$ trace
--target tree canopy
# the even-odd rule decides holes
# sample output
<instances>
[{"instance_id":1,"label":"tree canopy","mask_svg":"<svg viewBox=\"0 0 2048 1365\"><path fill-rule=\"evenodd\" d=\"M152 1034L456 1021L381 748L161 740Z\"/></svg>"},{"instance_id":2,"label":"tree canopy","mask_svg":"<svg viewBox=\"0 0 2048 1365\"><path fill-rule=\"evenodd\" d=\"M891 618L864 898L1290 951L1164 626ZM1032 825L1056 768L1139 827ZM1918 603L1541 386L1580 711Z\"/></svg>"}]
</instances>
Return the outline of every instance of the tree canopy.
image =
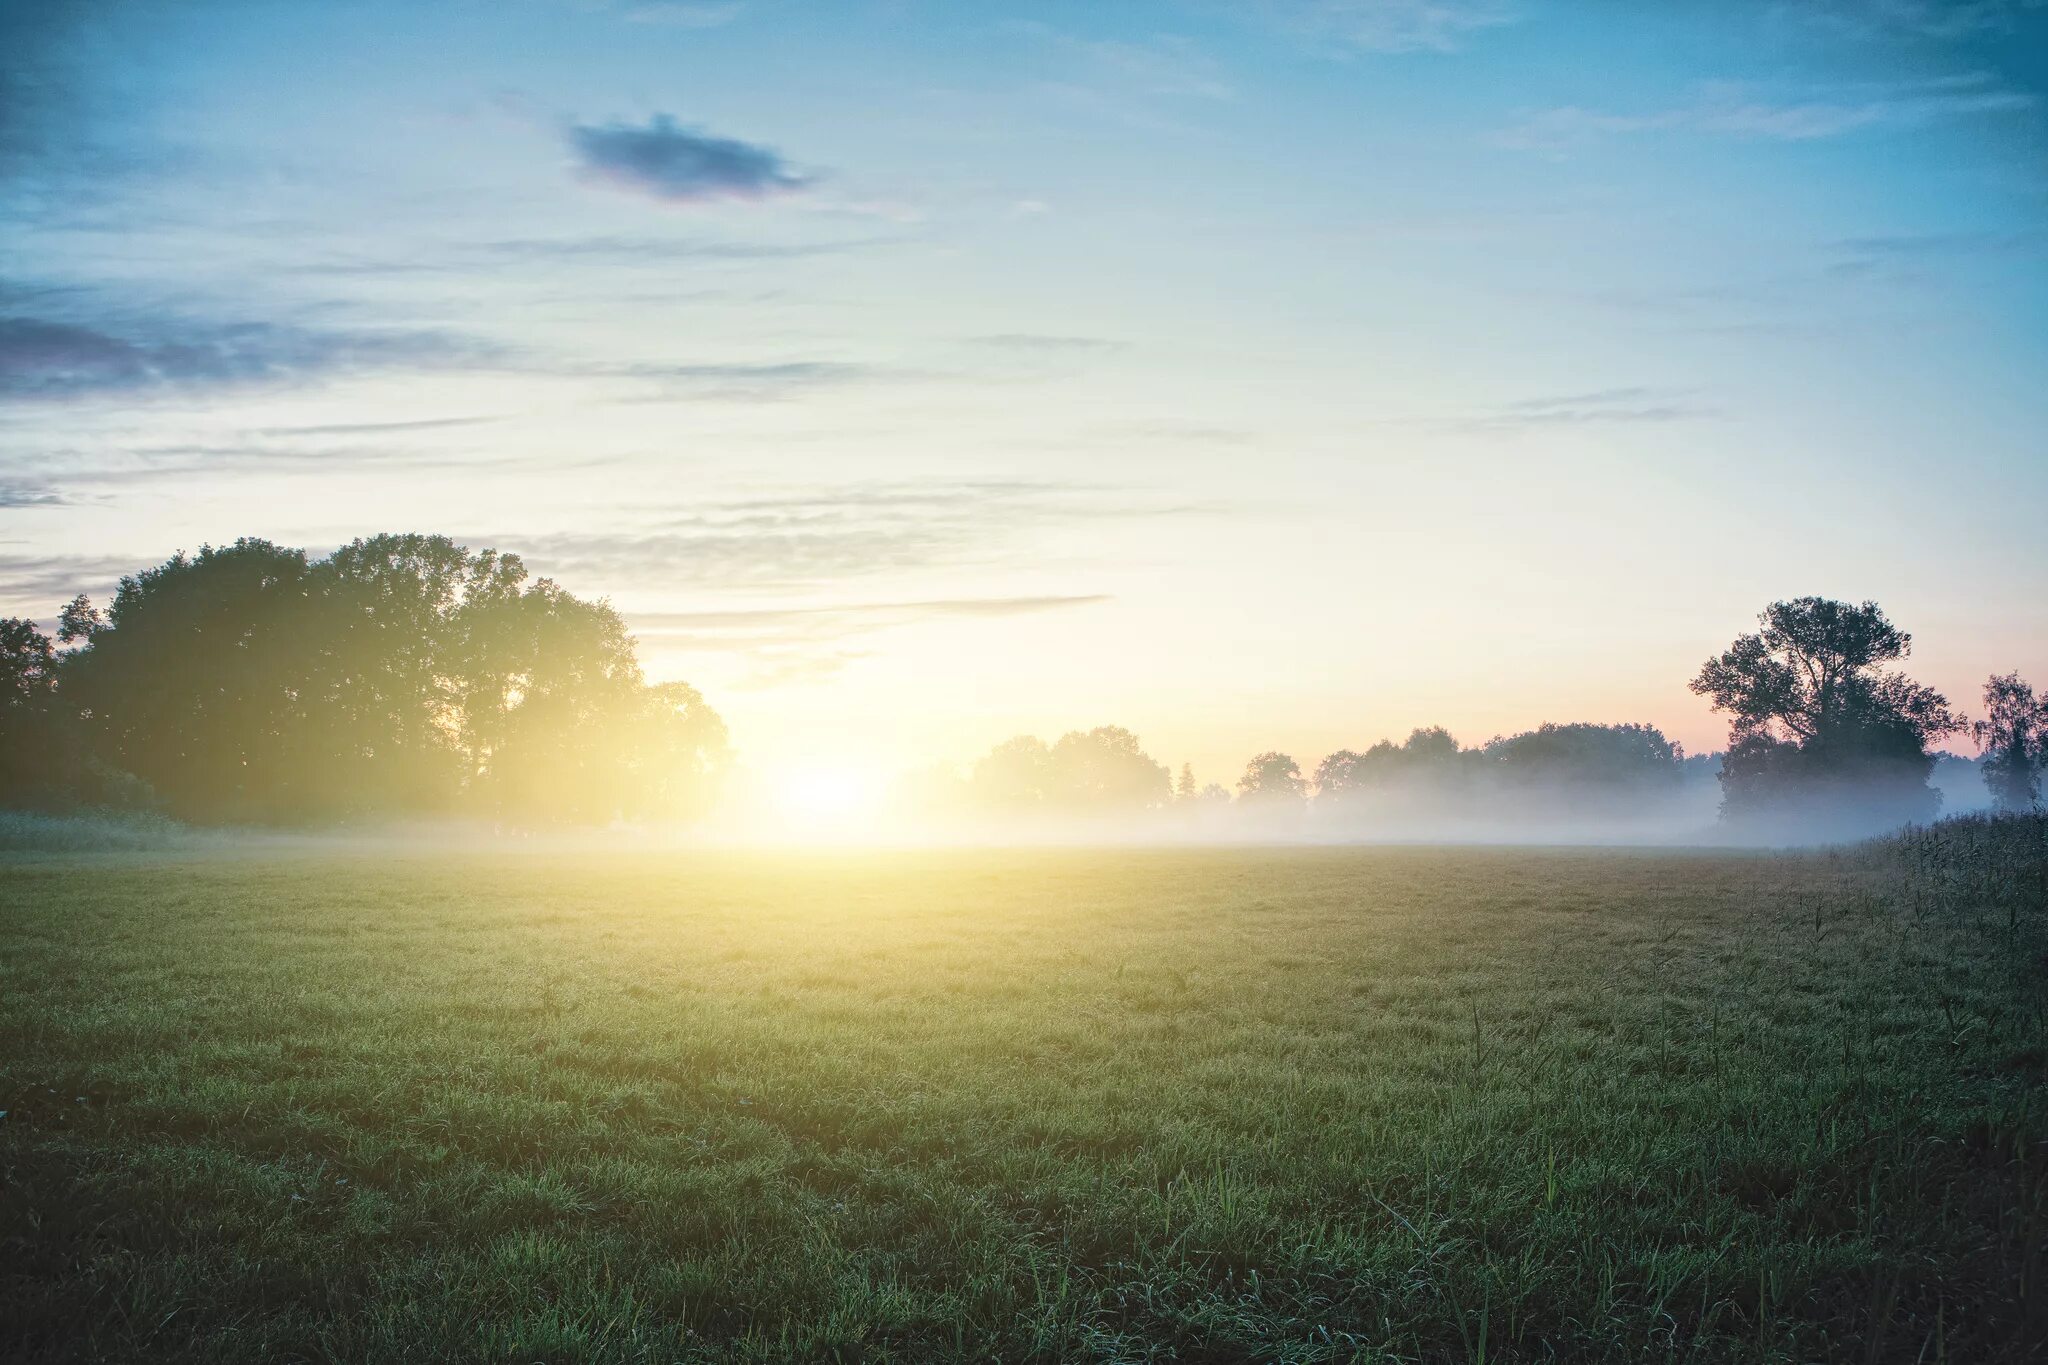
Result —
<instances>
[{"instance_id":1,"label":"tree canopy","mask_svg":"<svg viewBox=\"0 0 2048 1365\"><path fill-rule=\"evenodd\" d=\"M1985 717L1971 727L1983 757L1983 779L1996 807L2003 810L2024 810L2037 803L2041 790L2040 773L2048 753L2048 698L2037 698L2032 687L2014 674L1991 676L1984 688Z\"/></svg>"},{"instance_id":2,"label":"tree canopy","mask_svg":"<svg viewBox=\"0 0 2048 1365\"><path fill-rule=\"evenodd\" d=\"M47 637L11 642L27 623L9 622L8 659L46 655L42 730L60 731L81 762L135 778L169 814L196 821L282 821L461 813L523 822L588 821L690 814L702 808L726 762L725 727L695 691L680 683L646 685L623 622L609 604L581 600L547 579L531 580L517 555L469 550L440 535L384 535L354 541L321 560L256 538L184 554L124 578L103 613L81 596L61 613L57 651Z\"/></svg>"},{"instance_id":3,"label":"tree canopy","mask_svg":"<svg viewBox=\"0 0 2048 1365\"><path fill-rule=\"evenodd\" d=\"M1724 810L1736 819L1780 813L1794 808L1855 807L1867 818L1889 823L1930 818L1939 800L1926 781L1934 763L1929 744L1964 727L1940 693L1885 667L1910 655L1912 637L1892 624L1874 601L1855 605L1814 596L1774 603L1759 616L1760 630L1739 636L1725 652L1705 662L1690 687L1732 718L1730 747L1723 768Z\"/></svg>"}]
</instances>

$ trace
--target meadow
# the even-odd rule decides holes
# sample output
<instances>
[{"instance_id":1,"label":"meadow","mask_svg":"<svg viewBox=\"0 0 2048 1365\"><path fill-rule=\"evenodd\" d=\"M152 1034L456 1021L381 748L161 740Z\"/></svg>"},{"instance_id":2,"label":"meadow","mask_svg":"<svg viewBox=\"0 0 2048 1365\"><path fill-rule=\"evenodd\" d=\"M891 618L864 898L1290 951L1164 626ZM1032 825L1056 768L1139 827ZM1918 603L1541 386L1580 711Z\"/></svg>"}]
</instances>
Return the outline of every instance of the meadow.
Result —
<instances>
[{"instance_id":1,"label":"meadow","mask_svg":"<svg viewBox=\"0 0 2048 1365\"><path fill-rule=\"evenodd\" d=\"M2041 1278L2048 1227L2048 858L2038 822L1820 853L1358 848L757 853L279 849L9 855L0 871L0 1351L7 1361L2019 1361L2048 1342Z\"/></svg>"}]
</instances>

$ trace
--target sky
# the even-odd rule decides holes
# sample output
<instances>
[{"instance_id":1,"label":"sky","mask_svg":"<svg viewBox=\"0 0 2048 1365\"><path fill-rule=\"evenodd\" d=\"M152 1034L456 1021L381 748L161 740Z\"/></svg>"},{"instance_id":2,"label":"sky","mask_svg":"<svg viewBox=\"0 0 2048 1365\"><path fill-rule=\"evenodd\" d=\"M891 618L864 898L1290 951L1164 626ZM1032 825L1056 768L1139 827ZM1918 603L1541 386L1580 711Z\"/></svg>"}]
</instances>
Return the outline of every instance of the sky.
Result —
<instances>
[{"instance_id":1,"label":"sky","mask_svg":"<svg viewBox=\"0 0 2048 1365\"><path fill-rule=\"evenodd\" d=\"M902 0L55 1L0 7L0 613L38 616L177 550L253 535L322 552L361 534L423 530L502 550L627 616L651 676L697 684L755 766L963 762L1010 735L1124 724L1160 759L1227 782L1260 749L1316 757L1439 723L1470 744L1550 720L1647 721L1700 751L1726 734L1685 682L1774 598L1876 598L1917 639L1911 670L1969 708L1988 673L2048 671L2048 7L2036 0L1624 4L1616 0L1164 0L1011 6Z\"/></svg>"}]
</instances>

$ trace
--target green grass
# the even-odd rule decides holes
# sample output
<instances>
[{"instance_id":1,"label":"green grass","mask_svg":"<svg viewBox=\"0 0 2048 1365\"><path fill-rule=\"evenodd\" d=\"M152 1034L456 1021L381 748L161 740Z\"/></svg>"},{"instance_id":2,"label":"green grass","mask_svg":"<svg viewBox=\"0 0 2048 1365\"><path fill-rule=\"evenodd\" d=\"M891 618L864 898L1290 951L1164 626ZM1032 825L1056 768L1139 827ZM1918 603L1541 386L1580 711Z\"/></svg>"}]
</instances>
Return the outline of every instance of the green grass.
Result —
<instances>
[{"instance_id":1,"label":"green grass","mask_svg":"<svg viewBox=\"0 0 2048 1365\"><path fill-rule=\"evenodd\" d=\"M2048 1218L2043 899L1969 835L1842 856L1391 849L822 855L71 856L0 863L0 1359L259 1361L1124 1360L2023 1361L2048 1342L2041 1283Z\"/></svg>"}]
</instances>

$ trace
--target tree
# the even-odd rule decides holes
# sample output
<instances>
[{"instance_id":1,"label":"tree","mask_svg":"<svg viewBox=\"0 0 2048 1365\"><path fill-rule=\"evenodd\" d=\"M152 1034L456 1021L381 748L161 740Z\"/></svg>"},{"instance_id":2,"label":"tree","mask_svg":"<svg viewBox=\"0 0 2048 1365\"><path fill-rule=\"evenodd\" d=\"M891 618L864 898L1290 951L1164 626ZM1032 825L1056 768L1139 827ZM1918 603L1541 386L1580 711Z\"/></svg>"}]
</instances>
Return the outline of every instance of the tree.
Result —
<instances>
[{"instance_id":1,"label":"tree","mask_svg":"<svg viewBox=\"0 0 2048 1365\"><path fill-rule=\"evenodd\" d=\"M64 662L62 685L68 710L79 716L85 745L101 763L145 782L175 815L196 820L286 818L309 807L327 775L316 758L312 724L322 640L305 553L245 538L225 547L207 546L122 579L103 621L93 624L77 600L64 624L80 644Z\"/></svg>"},{"instance_id":2,"label":"tree","mask_svg":"<svg viewBox=\"0 0 2048 1365\"><path fill-rule=\"evenodd\" d=\"M1482 751L1488 772L1511 786L1576 789L1583 796L1598 793L1632 797L1677 786L1683 775L1684 750L1655 727L1641 724L1545 723L1534 730L1489 742Z\"/></svg>"},{"instance_id":3,"label":"tree","mask_svg":"<svg viewBox=\"0 0 2048 1365\"><path fill-rule=\"evenodd\" d=\"M1121 727L1107 726L1084 732L1068 732L1050 750L1050 778L1055 800L1064 808L1077 811L1134 811L1164 806L1171 801L1172 785L1168 769L1144 753L1135 734Z\"/></svg>"},{"instance_id":4,"label":"tree","mask_svg":"<svg viewBox=\"0 0 2048 1365\"><path fill-rule=\"evenodd\" d=\"M1759 616L1760 631L1739 636L1727 651L1705 663L1690 687L1732 717L1730 748L1722 770L1725 816L1743 818L1829 809L1873 826L1930 818L1939 797L1926 783L1934 761L1927 747L1932 741L1963 727L1941 694L1884 667L1910 655L1911 637L1892 624L1874 601L1857 606L1813 596L1773 604Z\"/></svg>"},{"instance_id":5,"label":"tree","mask_svg":"<svg viewBox=\"0 0 2048 1365\"><path fill-rule=\"evenodd\" d=\"M0 618L0 806L40 805L52 792L59 751L56 733L58 656L52 642L32 621L21 618Z\"/></svg>"},{"instance_id":6,"label":"tree","mask_svg":"<svg viewBox=\"0 0 2048 1365\"><path fill-rule=\"evenodd\" d=\"M681 682L647 686L623 621L607 603L584 601L544 578L529 585L518 556L470 550L442 536L388 535L356 540L323 560L255 539L183 555L124 579L104 615L80 596L61 615L60 710L77 722L99 765L141 779L172 813L196 821L279 821L473 812L524 821L601 821L694 813L704 807L727 763L725 728L700 695Z\"/></svg>"},{"instance_id":7,"label":"tree","mask_svg":"<svg viewBox=\"0 0 2048 1365\"><path fill-rule=\"evenodd\" d=\"M1306 798L1307 786L1297 762L1291 756L1275 751L1268 751L1251 758L1238 784L1241 800L1263 803L1299 803Z\"/></svg>"},{"instance_id":8,"label":"tree","mask_svg":"<svg viewBox=\"0 0 2048 1365\"><path fill-rule=\"evenodd\" d=\"M998 745L974 765L968 781L968 790L975 804L992 811L1014 813L1043 809L1047 801L1050 784L1050 753L1043 741L1034 736L1016 736Z\"/></svg>"},{"instance_id":9,"label":"tree","mask_svg":"<svg viewBox=\"0 0 2048 1365\"><path fill-rule=\"evenodd\" d=\"M1379 741L1362 753L1344 748L1325 757L1316 770L1315 783L1318 799L1340 801L1398 785L1409 795L1438 790L1452 783L1472 753L1461 749L1456 739L1441 726L1413 729L1404 744L1397 745L1388 740Z\"/></svg>"},{"instance_id":10,"label":"tree","mask_svg":"<svg viewBox=\"0 0 2048 1365\"><path fill-rule=\"evenodd\" d=\"M1165 806L1174 798L1169 770L1144 753L1136 736L1123 727L1107 726L1066 733L1052 747L1033 736L1018 736L999 745L975 764L967 785L973 803L991 811L1011 813L1101 814L1111 812L1132 812Z\"/></svg>"},{"instance_id":11,"label":"tree","mask_svg":"<svg viewBox=\"0 0 2048 1365\"><path fill-rule=\"evenodd\" d=\"M1985 717L1971 727L1983 758L1982 777L1998 810L2015 811L2030 809L2039 800L2041 770L2048 757L2048 698L2037 698L2032 687L2013 674L1990 677L1984 688Z\"/></svg>"},{"instance_id":12,"label":"tree","mask_svg":"<svg viewBox=\"0 0 2048 1365\"><path fill-rule=\"evenodd\" d=\"M1176 803L1183 804L1192 803L1199 798L1200 789L1190 763L1183 762L1174 792Z\"/></svg>"}]
</instances>

